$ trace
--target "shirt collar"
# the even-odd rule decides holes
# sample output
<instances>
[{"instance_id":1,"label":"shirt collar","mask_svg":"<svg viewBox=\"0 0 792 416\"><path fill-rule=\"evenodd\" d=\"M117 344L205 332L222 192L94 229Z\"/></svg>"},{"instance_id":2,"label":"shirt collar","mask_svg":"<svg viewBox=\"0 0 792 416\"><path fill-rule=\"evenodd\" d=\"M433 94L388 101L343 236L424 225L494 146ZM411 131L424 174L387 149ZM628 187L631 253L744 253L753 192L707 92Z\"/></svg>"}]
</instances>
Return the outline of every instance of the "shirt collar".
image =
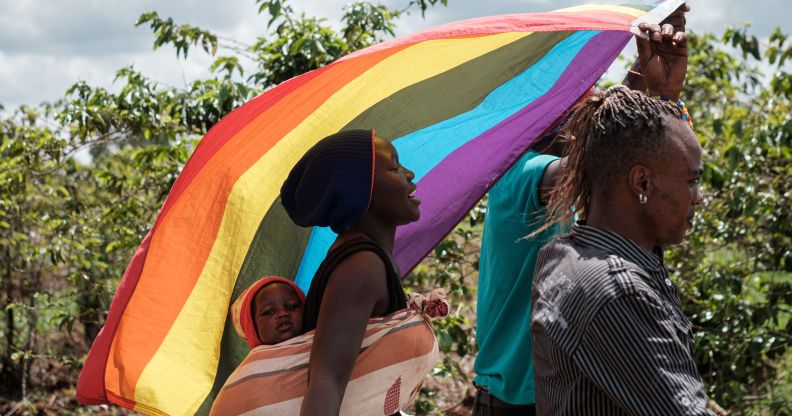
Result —
<instances>
[{"instance_id":1,"label":"shirt collar","mask_svg":"<svg viewBox=\"0 0 792 416\"><path fill-rule=\"evenodd\" d=\"M602 249L610 253L616 254L648 270L659 271L663 269L662 249L658 247L652 251L647 250L631 240L616 233L610 231L576 222L572 227L571 234L574 239L586 245Z\"/></svg>"}]
</instances>

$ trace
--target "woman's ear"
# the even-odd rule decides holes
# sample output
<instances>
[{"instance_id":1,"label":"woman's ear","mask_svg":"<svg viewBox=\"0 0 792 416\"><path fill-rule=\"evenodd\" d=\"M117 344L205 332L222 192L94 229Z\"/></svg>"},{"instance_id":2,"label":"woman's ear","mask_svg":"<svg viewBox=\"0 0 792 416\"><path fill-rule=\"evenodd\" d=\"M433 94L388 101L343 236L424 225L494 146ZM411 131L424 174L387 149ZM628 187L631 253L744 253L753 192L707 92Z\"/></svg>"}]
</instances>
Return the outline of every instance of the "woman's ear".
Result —
<instances>
[{"instance_id":1,"label":"woman's ear","mask_svg":"<svg viewBox=\"0 0 792 416\"><path fill-rule=\"evenodd\" d=\"M653 173L651 169L644 165L640 164L637 164L632 167L628 173L628 182L631 190L637 199L639 199L641 195L648 196L652 194L654 186L653 185Z\"/></svg>"}]
</instances>

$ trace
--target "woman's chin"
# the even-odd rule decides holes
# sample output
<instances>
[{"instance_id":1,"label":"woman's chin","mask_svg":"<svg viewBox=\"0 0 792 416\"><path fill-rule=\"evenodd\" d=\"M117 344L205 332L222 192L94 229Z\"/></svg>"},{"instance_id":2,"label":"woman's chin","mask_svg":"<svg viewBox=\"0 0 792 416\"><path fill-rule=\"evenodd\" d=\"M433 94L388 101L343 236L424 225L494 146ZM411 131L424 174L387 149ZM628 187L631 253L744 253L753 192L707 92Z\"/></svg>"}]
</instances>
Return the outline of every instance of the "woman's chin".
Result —
<instances>
[{"instance_id":1,"label":"woman's chin","mask_svg":"<svg viewBox=\"0 0 792 416\"><path fill-rule=\"evenodd\" d=\"M420 210L418 207L419 206L415 206L411 213L413 214L409 222L415 222L419 220L421 215Z\"/></svg>"},{"instance_id":2,"label":"woman's chin","mask_svg":"<svg viewBox=\"0 0 792 416\"><path fill-rule=\"evenodd\" d=\"M416 212L411 213L411 215L398 223L398 226L402 226L418 221L420 218L420 212L416 210Z\"/></svg>"}]
</instances>

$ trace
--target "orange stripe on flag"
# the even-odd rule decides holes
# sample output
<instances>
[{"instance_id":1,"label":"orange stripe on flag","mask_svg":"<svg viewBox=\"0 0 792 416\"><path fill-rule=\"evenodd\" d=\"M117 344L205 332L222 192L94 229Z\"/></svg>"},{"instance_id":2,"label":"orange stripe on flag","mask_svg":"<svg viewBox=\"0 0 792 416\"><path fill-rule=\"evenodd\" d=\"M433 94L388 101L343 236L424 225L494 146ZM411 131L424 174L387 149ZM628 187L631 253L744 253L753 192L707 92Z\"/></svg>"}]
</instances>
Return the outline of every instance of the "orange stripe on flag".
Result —
<instances>
[{"instance_id":1,"label":"orange stripe on flag","mask_svg":"<svg viewBox=\"0 0 792 416\"><path fill-rule=\"evenodd\" d=\"M402 49L396 48L339 64L263 113L231 139L197 175L191 186L174 205L171 212L157 228L139 282L119 324L111 349L105 376L107 390L124 397L134 397L135 384L168 332L201 273L203 265L213 246L225 209L226 201L236 180L277 142L337 91L377 63ZM123 369L113 363L117 357L123 357ZM192 219L209 219L197 227ZM204 199L213 196L211 203L207 204ZM262 207L262 212L266 212L267 207Z\"/></svg>"}]
</instances>

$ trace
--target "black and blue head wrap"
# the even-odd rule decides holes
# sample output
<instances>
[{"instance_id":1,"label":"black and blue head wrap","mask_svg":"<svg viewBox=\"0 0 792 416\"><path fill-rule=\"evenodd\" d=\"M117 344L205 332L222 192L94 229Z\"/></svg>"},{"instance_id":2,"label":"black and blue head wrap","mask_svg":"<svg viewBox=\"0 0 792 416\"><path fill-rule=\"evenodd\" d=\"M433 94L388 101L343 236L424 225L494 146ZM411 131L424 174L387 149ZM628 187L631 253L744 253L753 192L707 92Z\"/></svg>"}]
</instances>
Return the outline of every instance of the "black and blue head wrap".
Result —
<instances>
[{"instance_id":1,"label":"black and blue head wrap","mask_svg":"<svg viewBox=\"0 0 792 416\"><path fill-rule=\"evenodd\" d=\"M281 188L281 201L287 213L294 223L300 226L329 226L334 232L339 233L358 223L366 212L370 202L373 185L374 165L374 130L347 130L329 136L321 140L308 150L292 169Z\"/></svg>"}]
</instances>

